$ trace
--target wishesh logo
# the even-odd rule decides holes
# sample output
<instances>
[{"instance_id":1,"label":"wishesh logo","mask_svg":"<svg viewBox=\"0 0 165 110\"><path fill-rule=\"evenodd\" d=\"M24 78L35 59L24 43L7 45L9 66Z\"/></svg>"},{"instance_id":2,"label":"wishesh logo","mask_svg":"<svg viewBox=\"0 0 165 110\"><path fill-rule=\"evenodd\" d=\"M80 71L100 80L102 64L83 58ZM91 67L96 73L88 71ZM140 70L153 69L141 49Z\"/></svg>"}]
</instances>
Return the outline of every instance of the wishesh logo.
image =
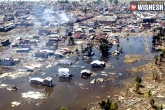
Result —
<instances>
[{"instance_id":1,"label":"wishesh logo","mask_svg":"<svg viewBox=\"0 0 165 110\"><path fill-rule=\"evenodd\" d=\"M130 9L133 11L160 11L164 10L165 6L164 8L164 1L133 1L131 2L130 3Z\"/></svg>"},{"instance_id":2,"label":"wishesh logo","mask_svg":"<svg viewBox=\"0 0 165 110\"><path fill-rule=\"evenodd\" d=\"M135 4L131 4L131 10L133 11L137 10L137 5Z\"/></svg>"}]
</instances>

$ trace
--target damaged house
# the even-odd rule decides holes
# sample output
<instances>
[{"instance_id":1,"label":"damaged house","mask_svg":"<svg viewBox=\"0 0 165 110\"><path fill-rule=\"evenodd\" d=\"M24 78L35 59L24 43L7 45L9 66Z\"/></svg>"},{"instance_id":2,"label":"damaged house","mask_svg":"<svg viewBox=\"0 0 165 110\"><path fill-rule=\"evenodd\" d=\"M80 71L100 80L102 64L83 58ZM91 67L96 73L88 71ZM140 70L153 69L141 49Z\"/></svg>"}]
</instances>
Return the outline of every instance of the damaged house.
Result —
<instances>
[{"instance_id":1,"label":"damaged house","mask_svg":"<svg viewBox=\"0 0 165 110\"><path fill-rule=\"evenodd\" d=\"M6 66L10 66L14 65L14 61L13 58L9 57L5 57L7 58L0 58L0 65Z\"/></svg>"},{"instance_id":2,"label":"damaged house","mask_svg":"<svg viewBox=\"0 0 165 110\"><path fill-rule=\"evenodd\" d=\"M53 86L52 82L52 78L51 77L47 77L44 79L40 78L36 77L38 78L32 78L28 81L32 84L34 84L47 86L52 87Z\"/></svg>"},{"instance_id":3,"label":"damaged house","mask_svg":"<svg viewBox=\"0 0 165 110\"><path fill-rule=\"evenodd\" d=\"M6 46L10 45L9 39L2 39L1 42L2 46Z\"/></svg>"}]
</instances>

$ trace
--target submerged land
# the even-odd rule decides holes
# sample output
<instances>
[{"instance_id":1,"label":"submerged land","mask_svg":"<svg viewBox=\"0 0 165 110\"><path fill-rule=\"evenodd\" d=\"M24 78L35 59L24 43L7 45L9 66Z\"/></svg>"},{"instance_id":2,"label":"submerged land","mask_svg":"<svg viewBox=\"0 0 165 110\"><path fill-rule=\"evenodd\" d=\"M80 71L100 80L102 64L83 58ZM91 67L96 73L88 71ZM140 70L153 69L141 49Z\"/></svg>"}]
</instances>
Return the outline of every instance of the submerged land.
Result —
<instances>
[{"instance_id":1,"label":"submerged land","mask_svg":"<svg viewBox=\"0 0 165 110\"><path fill-rule=\"evenodd\" d=\"M0 2L0 39L1 43L0 50L0 102L1 104L0 109L5 110L46 110L59 110L63 107L69 110L100 110L105 109L103 102L109 100L113 103L110 108L113 110L163 110L165 107L165 84L164 80L165 66L165 31L164 27L165 23L164 18L164 12L134 12L130 10L129 3L118 3L115 1L110 2L110 1L103 2L99 1L87 2L83 1L79 2L60 1L56 2L47 1L49 2L27 2L21 1L19 2ZM34 83L32 83L31 79L34 79Z\"/></svg>"}]
</instances>

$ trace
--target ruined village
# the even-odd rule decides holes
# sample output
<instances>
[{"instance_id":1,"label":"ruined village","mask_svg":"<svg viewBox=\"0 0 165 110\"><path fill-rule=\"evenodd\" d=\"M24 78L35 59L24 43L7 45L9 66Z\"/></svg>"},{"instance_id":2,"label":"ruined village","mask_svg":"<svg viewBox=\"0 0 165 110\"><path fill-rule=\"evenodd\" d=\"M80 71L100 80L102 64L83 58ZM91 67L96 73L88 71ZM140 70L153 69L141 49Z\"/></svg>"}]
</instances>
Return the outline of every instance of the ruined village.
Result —
<instances>
[{"instance_id":1,"label":"ruined village","mask_svg":"<svg viewBox=\"0 0 165 110\"><path fill-rule=\"evenodd\" d=\"M165 18L164 11L131 11L129 2L122 0L89 1L85 0L77 1L72 1L66 0L64 1L1 1L0 4L0 104L0 109L3 110L85 110L164 110L165 108L165 49Z\"/></svg>"}]
</instances>

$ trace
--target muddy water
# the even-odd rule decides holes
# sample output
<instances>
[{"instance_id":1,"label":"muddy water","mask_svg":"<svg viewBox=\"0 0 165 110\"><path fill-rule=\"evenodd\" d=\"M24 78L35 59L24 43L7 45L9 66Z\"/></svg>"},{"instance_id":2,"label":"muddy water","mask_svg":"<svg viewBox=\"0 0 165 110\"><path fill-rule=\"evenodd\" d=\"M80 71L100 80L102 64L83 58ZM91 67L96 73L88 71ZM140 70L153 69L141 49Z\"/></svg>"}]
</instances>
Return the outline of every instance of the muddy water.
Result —
<instances>
[{"instance_id":1,"label":"muddy water","mask_svg":"<svg viewBox=\"0 0 165 110\"><path fill-rule=\"evenodd\" d=\"M126 54L141 54L145 56L147 56L144 46L144 39L142 36L137 38L131 37L128 42L126 39L120 39L120 45L123 49L124 53L118 57L120 58L118 59L115 57L103 58L101 57L98 50L92 50L96 53L95 54L92 58L87 61L85 61L80 57L74 57L68 58L73 61L73 65L69 68L74 75L73 79L72 80L64 79L60 79L56 76L58 68L60 68L60 66L58 66L52 67L46 70L43 70L46 74L43 75L39 73L39 74L32 75L28 77L24 77L15 79L6 79L2 82L4 83L17 85L17 86L21 89L16 92L12 91L0 90L0 104L1 102L0 110L55 110L59 110L62 106L66 106L70 110L78 110L82 108L83 106L93 102L98 101L107 97L107 96L111 96L120 92L123 88L119 88L118 84L120 84L126 79L131 77L129 73L125 70L127 69L136 66L142 65L148 63L148 61L139 61L133 64L125 64L123 63L124 57ZM29 77L36 77L36 76L44 78L48 76L52 77L53 79L53 83L55 84L54 88L52 88L40 86L29 84L28 81ZM39 91L37 92L45 93L47 98L42 100L36 100L26 99L21 98L21 93L23 92L27 92L29 91ZM90 62L94 60L100 60L104 61L112 66L114 67L112 68L98 69L91 69L91 67ZM98 74L97 75L97 76L84 79L80 77L80 71L84 69L88 69ZM101 71L103 71L107 73L112 72L116 73L115 75L120 77L116 79L115 83L107 79L112 75L108 74L108 76L103 76L101 75ZM95 78L103 78L107 81L101 83L91 84L90 85L90 81ZM22 103L17 107L12 108L11 103L13 101L17 101ZM148 43L150 49L151 47L151 42L152 38L150 37L146 37L148 38ZM111 51L116 50L117 46L113 46L110 50ZM40 103L38 102L43 102L40 106L36 106L36 103ZM119 73L123 73L120 76ZM104 87L99 87L101 86L106 86ZM152 53L151 48L150 51ZM78 63L76 62L79 61ZM31 102L30 104L28 103Z\"/></svg>"}]
</instances>

